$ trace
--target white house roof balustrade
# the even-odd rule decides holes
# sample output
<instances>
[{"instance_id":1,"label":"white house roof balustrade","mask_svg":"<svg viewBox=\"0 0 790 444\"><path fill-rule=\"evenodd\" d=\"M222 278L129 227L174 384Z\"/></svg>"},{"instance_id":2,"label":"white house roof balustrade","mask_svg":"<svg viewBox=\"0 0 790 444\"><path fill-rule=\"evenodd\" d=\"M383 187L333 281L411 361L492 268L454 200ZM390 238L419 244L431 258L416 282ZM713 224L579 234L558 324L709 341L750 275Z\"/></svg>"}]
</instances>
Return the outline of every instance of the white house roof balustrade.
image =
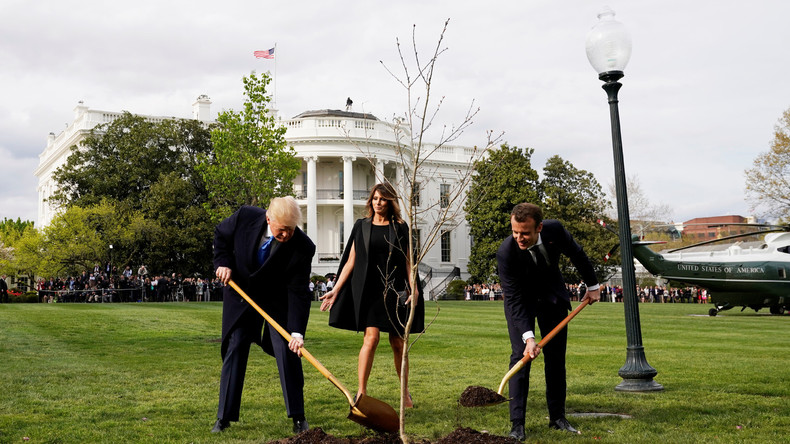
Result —
<instances>
[{"instance_id":1,"label":"white house roof balustrade","mask_svg":"<svg viewBox=\"0 0 790 444\"><path fill-rule=\"evenodd\" d=\"M337 110L321 110L307 111L300 114L291 119L282 122L287 129L289 142L313 141L317 138L333 140L364 139L374 142L392 145L397 144L395 127L391 124L380 120L371 114Z\"/></svg>"}]
</instances>

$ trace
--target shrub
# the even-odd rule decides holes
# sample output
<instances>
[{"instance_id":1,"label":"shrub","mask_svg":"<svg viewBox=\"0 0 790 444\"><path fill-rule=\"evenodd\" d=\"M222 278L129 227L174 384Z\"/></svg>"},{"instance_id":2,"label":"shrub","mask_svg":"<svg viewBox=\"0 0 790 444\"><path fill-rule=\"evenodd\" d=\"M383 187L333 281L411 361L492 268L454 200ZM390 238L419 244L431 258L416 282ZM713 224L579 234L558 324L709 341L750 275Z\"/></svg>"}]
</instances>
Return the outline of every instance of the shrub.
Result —
<instances>
[{"instance_id":1,"label":"shrub","mask_svg":"<svg viewBox=\"0 0 790 444\"><path fill-rule=\"evenodd\" d=\"M21 291L14 289L8 291L9 301L11 303L35 303L39 302L38 293L35 291L30 291L23 293Z\"/></svg>"},{"instance_id":2,"label":"shrub","mask_svg":"<svg viewBox=\"0 0 790 444\"><path fill-rule=\"evenodd\" d=\"M461 279L457 279L450 282L448 286L446 291L447 295L447 299L462 300L464 299L464 289L468 283Z\"/></svg>"}]
</instances>

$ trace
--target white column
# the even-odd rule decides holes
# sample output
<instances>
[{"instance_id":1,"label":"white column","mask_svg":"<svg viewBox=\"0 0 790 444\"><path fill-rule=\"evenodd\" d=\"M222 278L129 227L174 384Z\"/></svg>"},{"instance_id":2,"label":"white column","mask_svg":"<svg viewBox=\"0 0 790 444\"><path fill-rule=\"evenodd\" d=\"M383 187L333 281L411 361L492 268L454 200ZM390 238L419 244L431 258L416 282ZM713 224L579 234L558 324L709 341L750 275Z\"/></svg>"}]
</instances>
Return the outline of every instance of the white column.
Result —
<instances>
[{"instance_id":1,"label":"white column","mask_svg":"<svg viewBox=\"0 0 790 444\"><path fill-rule=\"evenodd\" d=\"M375 172L374 172L376 183L384 183L384 164L382 160L377 158L376 157L375 164Z\"/></svg>"},{"instance_id":2,"label":"white column","mask_svg":"<svg viewBox=\"0 0 790 444\"><path fill-rule=\"evenodd\" d=\"M318 160L318 156L308 156L304 158L307 163L307 232L308 236L314 243L318 242L317 236L318 232L317 227L317 203L316 164Z\"/></svg>"},{"instance_id":3,"label":"white column","mask_svg":"<svg viewBox=\"0 0 790 444\"><path fill-rule=\"evenodd\" d=\"M343 156L344 168L344 201L343 205L344 209L344 228L343 239L344 241L350 237L354 222L353 201L353 173L352 162L356 160L356 157L347 156Z\"/></svg>"},{"instance_id":4,"label":"white column","mask_svg":"<svg viewBox=\"0 0 790 444\"><path fill-rule=\"evenodd\" d=\"M396 161L396 182L395 186L401 199L401 208L403 209L407 207L408 200L411 192L411 190L408 186L408 181L405 175L405 170L402 163Z\"/></svg>"}]
</instances>

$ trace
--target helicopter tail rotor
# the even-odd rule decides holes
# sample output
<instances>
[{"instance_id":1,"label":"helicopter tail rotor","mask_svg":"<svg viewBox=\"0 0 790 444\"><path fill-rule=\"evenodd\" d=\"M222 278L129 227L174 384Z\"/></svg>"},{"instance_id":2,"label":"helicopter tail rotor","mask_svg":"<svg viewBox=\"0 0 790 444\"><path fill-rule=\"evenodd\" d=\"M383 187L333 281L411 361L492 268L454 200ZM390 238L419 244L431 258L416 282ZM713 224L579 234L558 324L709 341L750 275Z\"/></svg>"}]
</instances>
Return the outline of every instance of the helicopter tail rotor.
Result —
<instances>
[{"instance_id":1,"label":"helicopter tail rotor","mask_svg":"<svg viewBox=\"0 0 790 444\"><path fill-rule=\"evenodd\" d=\"M632 245L637 246L643 245L662 244L666 243L666 241L645 241L639 240L638 236L634 236L632 240ZM607 262L615 253L618 249L621 243L616 243L604 257L604 262ZM618 236L618 233L612 228L607 225L603 220L599 219L597 223L612 233Z\"/></svg>"}]
</instances>

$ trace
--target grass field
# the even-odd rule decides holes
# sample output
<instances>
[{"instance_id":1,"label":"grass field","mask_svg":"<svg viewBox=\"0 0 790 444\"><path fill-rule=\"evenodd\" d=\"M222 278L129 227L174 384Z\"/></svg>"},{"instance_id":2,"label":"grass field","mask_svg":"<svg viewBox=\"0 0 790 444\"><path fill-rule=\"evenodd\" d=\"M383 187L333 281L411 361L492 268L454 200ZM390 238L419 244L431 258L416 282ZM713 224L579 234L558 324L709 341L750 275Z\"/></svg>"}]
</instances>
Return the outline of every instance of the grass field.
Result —
<instances>
[{"instance_id":1,"label":"grass field","mask_svg":"<svg viewBox=\"0 0 790 444\"><path fill-rule=\"evenodd\" d=\"M219 436L209 433L217 411L221 303L144 304L0 304L0 442L60 443L265 442L291 436L291 422L286 418L274 359L254 349L248 369L240 421ZM588 307L569 325L567 413L619 413L633 417L571 417L571 422L584 433L579 437L547 429L542 357L533 366L527 416L527 442L693 443L702 442L790 442L790 317L732 310L715 317L706 317L708 306L688 304L640 304L645 353L665 391L649 393L625 393L613 391L621 379L616 373L625 361L626 343L622 304L601 303ZM457 399L468 385L482 385L496 390L507 369L509 346L501 302L442 302L436 321L412 349L412 392L416 406L407 412L407 432L411 437L435 440L462 426L506 436L509 429L507 405L474 409L458 408ZM356 358L362 335L327 327L327 316L313 304L306 347L353 392L356 388ZM348 405L342 394L305 361L307 421L335 436L361 435L365 430L347 419ZM383 337L371 377L369 394L395 406L398 395L391 351Z\"/></svg>"}]
</instances>

